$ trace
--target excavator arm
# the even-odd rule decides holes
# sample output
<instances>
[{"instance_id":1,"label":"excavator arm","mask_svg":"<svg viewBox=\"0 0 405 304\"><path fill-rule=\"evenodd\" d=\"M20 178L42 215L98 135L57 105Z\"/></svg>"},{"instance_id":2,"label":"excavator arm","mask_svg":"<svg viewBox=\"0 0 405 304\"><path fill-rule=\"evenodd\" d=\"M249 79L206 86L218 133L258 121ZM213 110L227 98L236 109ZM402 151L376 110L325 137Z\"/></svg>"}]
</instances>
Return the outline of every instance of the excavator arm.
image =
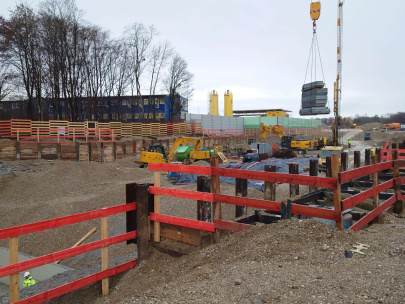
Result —
<instances>
[{"instance_id":1,"label":"excavator arm","mask_svg":"<svg viewBox=\"0 0 405 304\"><path fill-rule=\"evenodd\" d=\"M170 150L167 156L167 163L171 163L173 160L176 154L176 150L181 144L186 143L196 143L198 144L199 141L201 141L199 145L200 147L202 140L200 139L196 139L188 137L181 137L176 140ZM191 152L195 151L198 151L198 149L196 150L197 144L196 146Z\"/></svg>"},{"instance_id":2,"label":"excavator arm","mask_svg":"<svg viewBox=\"0 0 405 304\"><path fill-rule=\"evenodd\" d=\"M278 134L281 138L282 137L287 135L282 129L277 126L270 126L272 125L266 126L262 123L260 125L261 134L263 143L264 142L266 142L266 135L274 132Z\"/></svg>"}]
</instances>

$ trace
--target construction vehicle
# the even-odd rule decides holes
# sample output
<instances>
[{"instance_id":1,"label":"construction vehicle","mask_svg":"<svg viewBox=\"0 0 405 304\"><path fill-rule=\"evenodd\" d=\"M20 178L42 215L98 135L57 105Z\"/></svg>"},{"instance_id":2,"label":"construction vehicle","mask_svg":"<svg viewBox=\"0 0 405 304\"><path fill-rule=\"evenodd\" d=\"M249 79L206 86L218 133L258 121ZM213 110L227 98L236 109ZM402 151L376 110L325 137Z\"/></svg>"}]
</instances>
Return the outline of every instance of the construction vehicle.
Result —
<instances>
[{"instance_id":1,"label":"construction vehicle","mask_svg":"<svg viewBox=\"0 0 405 304\"><path fill-rule=\"evenodd\" d=\"M359 126L358 126L349 119L345 117L344 116L343 121L348 124L349 124L351 128L358 129L363 129Z\"/></svg>"},{"instance_id":2,"label":"construction vehicle","mask_svg":"<svg viewBox=\"0 0 405 304\"><path fill-rule=\"evenodd\" d=\"M326 159L327 157L332 155L333 154L338 154L339 156L339 167L341 163L341 156L343 151L343 147L335 146L325 146L321 151L320 157L318 159L318 169L320 172L325 171L326 171Z\"/></svg>"},{"instance_id":3,"label":"construction vehicle","mask_svg":"<svg viewBox=\"0 0 405 304\"><path fill-rule=\"evenodd\" d=\"M364 140L371 140L371 134L369 133L365 133L364 138Z\"/></svg>"},{"instance_id":4,"label":"construction vehicle","mask_svg":"<svg viewBox=\"0 0 405 304\"><path fill-rule=\"evenodd\" d=\"M389 124L385 124L384 127L385 130L391 130L400 131L401 129L401 124L399 123L391 123Z\"/></svg>"},{"instance_id":5,"label":"construction vehicle","mask_svg":"<svg viewBox=\"0 0 405 304\"><path fill-rule=\"evenodd\" d=\"M272 125L266 126L262 123L260 123L260 129L262 138L262 142L265 143L267 134L277 134L281 137L287 136L287 135L278 124L273 126Z\"/></svg>"},{"instance_id":6,"label":"construction vehicle","mask_svg":"<svg viewBox=\"0 0 405 304\"><path fill-rule=\"evenodd\" d=\"M202 144L203 140L202 138L198 139L186 137L181 137L176 140L170 150L168 154L166 155L164 146L160 145L150 145L148 151L141 151L141 159L142 167L150 163L171 163L175 160L182 163L187 164L192 163L197 160L205 160L209 159L213 155L219 155L221 162L226 162L228 161L223 153L219 151L217 147L209 149L200 149ZM194 144L194 146L179 146L183 144Z\"/></svg>"},{"instance_id":7,"label":"construction vehicle","mask_svg":"<svg viewBox=\"0 0 405 304\"><path fill-rule=\"evenodd\" d=\"M296 150L300 153L305 154L307 149L320 149L323 145L323 139L305 140L300 140L294 139L294 136L286 134L278 125L272 126L266 126L261 122L260 129L263 142L266 142L266 135L271 133L274 134L278 134L281 138L281 147L287 149L291 149Z\"/></svg>"}]
</instances>

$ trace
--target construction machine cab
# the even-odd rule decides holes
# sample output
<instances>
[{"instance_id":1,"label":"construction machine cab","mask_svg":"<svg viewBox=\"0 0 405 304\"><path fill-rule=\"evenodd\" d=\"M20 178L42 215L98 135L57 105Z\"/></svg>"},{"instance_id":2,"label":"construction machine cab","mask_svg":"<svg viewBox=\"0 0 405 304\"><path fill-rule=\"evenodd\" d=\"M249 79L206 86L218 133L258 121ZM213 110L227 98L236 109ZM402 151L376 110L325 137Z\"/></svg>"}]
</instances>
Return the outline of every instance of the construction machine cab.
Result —
<instances>
[{"instance_id":1,"label":"construction machine cab","mask_svg":"<svg viewBox=\"0 0 405 304\"><path fill-rule=\"evenodd\" d=\"M160 145L150 145L148 151L149 152L154 152L162 154L163 157L166 158L166 155L164 146Z\"/></svg>"},{"instance_id":2,"label":"construction machine cab","mask_svg":"<svg viewBox=\"0 0 405 304\"><path fill-rule=\"evenodd\" d=\"M281 141L281 147L284 148L288 149L291 148L291 142L293 141L294 137L290 135L286 135L288 136L282 136Z\"/></svg>"}]
</instances>

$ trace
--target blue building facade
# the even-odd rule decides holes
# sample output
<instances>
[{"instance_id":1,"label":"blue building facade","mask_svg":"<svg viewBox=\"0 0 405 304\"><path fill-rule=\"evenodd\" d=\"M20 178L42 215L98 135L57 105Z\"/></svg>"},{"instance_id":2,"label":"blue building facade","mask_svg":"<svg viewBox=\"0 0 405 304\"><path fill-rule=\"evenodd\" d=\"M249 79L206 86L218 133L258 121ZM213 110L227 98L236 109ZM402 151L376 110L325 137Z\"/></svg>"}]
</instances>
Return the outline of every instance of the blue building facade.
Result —
<instances>
[{"instance_id":1,"label":"blue building facade","mask_svg":"<svg viewBox=\"0 0 405 304\"><path fill-rule=\"evenodd\" d=\"M74 102L75 111L79 121L84 121L89 120L103 122L115 121L128 122L163 121L184 120L188 109L188 100L180 96L177 96L174 105L175 109L179 108L178 105L181 105L181 111L171 111L171 103L168 95L145 95L140 97L134 96L122 96L100 97L96 98L92 97L84 97L76 98ZM71 115L71 103L66 99L60 99L56 100L48 99L42 99L42 106L43 120L72 120ZM32 118L27 111L27 100L21 100L19 101L4 101L0 102L3 111L7 109L7 113L3 112L6 117L2 119L21 119L30 118L34 120L39 120L35 112ZM35 99L32 105L33 110L38 107Z\"/></svg>"}]
</instances>

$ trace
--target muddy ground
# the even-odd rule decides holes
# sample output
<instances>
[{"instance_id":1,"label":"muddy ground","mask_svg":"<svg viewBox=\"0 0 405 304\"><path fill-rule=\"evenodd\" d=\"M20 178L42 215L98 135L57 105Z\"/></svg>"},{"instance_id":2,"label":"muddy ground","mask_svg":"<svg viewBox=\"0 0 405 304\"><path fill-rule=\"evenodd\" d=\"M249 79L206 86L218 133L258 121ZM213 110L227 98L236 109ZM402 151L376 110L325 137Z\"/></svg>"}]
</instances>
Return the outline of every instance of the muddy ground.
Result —
<instances>
[{"instance_id":1,"label":"muddy ground","mask_svg":"<svg viewBox=\"0 0 405 304\"><path fill-rule=\"evenodd\" d=\"M151 248L151 258L137 267L111 279L111 295L106 298L100 297L100 285L96 284L52 301L56 303L404 303L405 289L404 273L405 243L405 221L402 215L386 214L379 224L375 224L360 232L342 231L316 221L295 219L265 226L260 225L239 233L226 233L219 243L185 256L175 258ZM83 163L56 161L19 161L4 163L8 170L6 175L2 175L0 194L1 217L0 228L24 224L121 204L125 203L125 184L135 182L153 182L153 172L138 167L134 156L109 163ZM86 242L100 239L99 219L83 223L27 235L20 238L20 251L30 255L37 256L68 248L94 227L98 229ZM100 270L100 250L61 261L61 264L77 269L22 291L22 297L62 284ZM351 151L383 146L387 138L400 143L405 137L405 132L389 132L371 131L372 141L364 141L364 133L356 130L343 131L343 140L352 139ZM190 218L196 218L195 202L165 197L162 201L162 213ZM109 248L111 266L136 256L136 245L117 244ZM125 232L125 219L123 215L109 217L109 236ZM371 246L364 255L356 253L350 258L345 258L345 250L349 250L355 242L365 243ZM277 185L277 200L288 198L288 185ZM162 186L196 190L196 185L174 186L162 174ZM223 219L232 220L234 215L234 206L227 205L223 207ZM234 185L221 184L221 193L234 194ZM254 189L249 189L249 197L263 198L263 193ZM1 240L0 246L8 247L7 240ZM307 187L301 187L301 194L307 193Z\"/></svg>"}]
</instances>

